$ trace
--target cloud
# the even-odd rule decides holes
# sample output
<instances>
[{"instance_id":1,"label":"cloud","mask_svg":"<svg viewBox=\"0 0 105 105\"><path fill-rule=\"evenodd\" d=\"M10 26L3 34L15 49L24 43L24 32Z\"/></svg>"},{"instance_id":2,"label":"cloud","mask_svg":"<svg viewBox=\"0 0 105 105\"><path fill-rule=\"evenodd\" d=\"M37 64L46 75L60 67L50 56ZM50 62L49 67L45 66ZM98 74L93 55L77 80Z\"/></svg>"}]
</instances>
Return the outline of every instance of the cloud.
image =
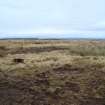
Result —
<instances>
[{"instance_id":1,"label":"cloud","mask_svg":"<svg viewBox=\"0 0 105 105\"><path fill-rule=\"evenodd\" d=\"M12 34L13 33L20 34L24 33L23 34L35 33L34 34L40 33L47 34L70 34L72 35L77 34L82 36L84 34L86 35L91 34L89 35L96 34L103 34L103 33L105 30L105 8L104 3L105 5L105 0L86 0L88 1L80 0L1 0L0 3L0 33Z\"/></svg>"},{"instance_id":2,"label":"cloud","mask_svg":"<svg viewBox=\"0 0 105 105\"><path fill-rule=\"evenodd\" d=\"M94 24L90 25L90 27L84 27L83 30L90 31L99 31L97 32L105 31L105 20L98 22Z\"/></svg>"},{"instance_id":3,"label":"cloud","mask_svg":"<svg viewBox=\"0 0 105 105\"><path fill-rule=\"evenodd\" d=\"M104 20L100 22L99 21L96 25L95 23L94 30L99 31L105 31L105 20Z\"/></svg>"},{"instance_id":4,"label":"cloud","mask_svg":"<svg viewBox=\"0 0 105 105\"><path fill-rule=\"evenodd\" d=\"M27 0L26 1L22 0L17 0L19 1L15 0L2 0L4 1L0 1L0 7L9 8L10 9L19 8L17 9L27 8L29 4L29 2L27 2Z\"/></svg>"}]
</instances>

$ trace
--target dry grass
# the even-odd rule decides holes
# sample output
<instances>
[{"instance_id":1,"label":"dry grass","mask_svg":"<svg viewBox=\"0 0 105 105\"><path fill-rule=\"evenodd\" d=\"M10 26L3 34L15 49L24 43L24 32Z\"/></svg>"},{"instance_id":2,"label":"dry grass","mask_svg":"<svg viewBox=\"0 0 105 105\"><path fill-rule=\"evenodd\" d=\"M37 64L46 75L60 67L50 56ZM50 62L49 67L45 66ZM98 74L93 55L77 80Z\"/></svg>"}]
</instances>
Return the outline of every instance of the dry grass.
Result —
<instances>
[{"instance_id":1,"label":"dry grass","mask_svg":"<svg viewBox=\"0 0 105 105\"><path fill-rule=\"evenodd\" d=\"M104 98L105 100L105 42L103 41L80 40L74 40L70 41L62 40L37 40L33 41L27 40L28 41L18 40L3 40L5 41L0 41L0 105L104 105L105 103ZM15 62L15 59L23 59L22 62Z\"/></svg>"}]
</instances>

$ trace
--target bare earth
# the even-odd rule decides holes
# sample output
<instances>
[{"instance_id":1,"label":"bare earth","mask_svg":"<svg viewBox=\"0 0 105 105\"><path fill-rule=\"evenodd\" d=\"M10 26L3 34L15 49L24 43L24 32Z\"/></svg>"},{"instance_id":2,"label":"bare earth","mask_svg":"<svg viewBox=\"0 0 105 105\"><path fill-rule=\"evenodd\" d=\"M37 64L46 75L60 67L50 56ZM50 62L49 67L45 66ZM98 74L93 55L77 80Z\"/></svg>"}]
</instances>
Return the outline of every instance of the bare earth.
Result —
<instances>
[{"instance_id":1,"label":"bare earth","mask_svg":"<svg viewBox=\"0 0 105 105\"><path fill-rule=\"evenodd\" d=\"M89 40L68 40L70 41L64 40L1 40L0 43L0 105L105 105L105 41L101 40L97 41Z\"/></svg>"}]
</instances>

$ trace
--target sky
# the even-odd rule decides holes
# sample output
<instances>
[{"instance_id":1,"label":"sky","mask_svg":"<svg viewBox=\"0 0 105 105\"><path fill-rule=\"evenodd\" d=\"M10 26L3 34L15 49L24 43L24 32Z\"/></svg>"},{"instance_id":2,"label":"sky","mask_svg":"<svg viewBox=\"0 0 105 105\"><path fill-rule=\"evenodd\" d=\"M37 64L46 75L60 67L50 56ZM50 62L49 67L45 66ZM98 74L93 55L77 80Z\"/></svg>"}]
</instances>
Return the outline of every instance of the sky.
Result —
<instances>
[{"instance_id":1,"label":"sky","mask_svg":"<svg viewBox=\"0 0 105 105\"><path fill-rule=\"evenodd\" d=\"M100 38L105 38L105 0L0 0L0 38L5 37L76 37L93 38L91 37Z\"/></svg>"}]
</instances>

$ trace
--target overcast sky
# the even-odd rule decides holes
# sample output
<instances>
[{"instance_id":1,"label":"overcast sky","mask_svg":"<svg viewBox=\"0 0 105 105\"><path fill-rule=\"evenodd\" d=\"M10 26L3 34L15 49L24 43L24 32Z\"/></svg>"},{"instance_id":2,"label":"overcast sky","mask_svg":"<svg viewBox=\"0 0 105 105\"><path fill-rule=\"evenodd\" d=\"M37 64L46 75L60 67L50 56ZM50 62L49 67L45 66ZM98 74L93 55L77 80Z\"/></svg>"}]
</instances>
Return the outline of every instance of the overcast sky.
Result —
<instances>
[{"instance_id":1,"label":"overcast sky","mask_svg":"<svg viewBox=\"0 0 105 105\"><path fill-rule=\"evenodd\" d=\"M51 37L51 34L55 35L55 37L105 37L105 0L0 0L0 37L4 37L7 35L10 37L14 35L12 34L16 34L15 37L22 37L26 36L35 37L44 37L46 36ZM20 35L23 34L25 35Z\"/></svg>"}]
</instances>

